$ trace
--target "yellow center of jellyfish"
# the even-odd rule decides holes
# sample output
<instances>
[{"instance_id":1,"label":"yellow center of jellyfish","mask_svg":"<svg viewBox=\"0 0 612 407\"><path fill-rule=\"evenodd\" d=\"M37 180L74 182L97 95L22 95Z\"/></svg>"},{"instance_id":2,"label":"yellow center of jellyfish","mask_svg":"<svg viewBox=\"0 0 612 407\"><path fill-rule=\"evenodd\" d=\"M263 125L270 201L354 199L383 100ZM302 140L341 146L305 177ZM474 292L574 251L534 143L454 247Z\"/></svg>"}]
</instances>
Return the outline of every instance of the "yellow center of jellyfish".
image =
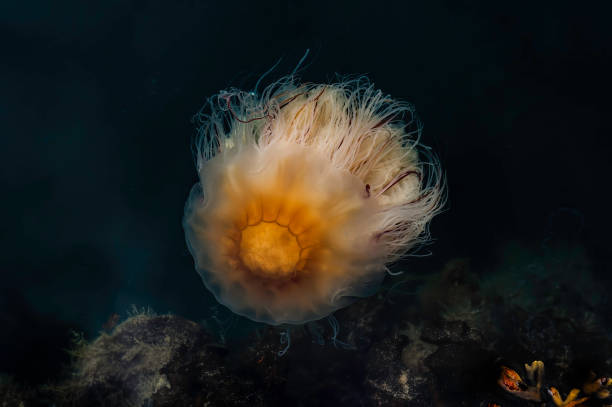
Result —
<instances>
[{"instance_id":1,"label":"yellow center of jellyfish","mask_svg":"<svg viewBox=\"0 0 612 407\"><path fill-rule=\"evenodd\" d=\"M249 226L242 230L242 236L240 244L240 256L244 265L254 272L270 277L281 277L290 275L296 270L296 266L300 259L301 248L296 237L287 227L274 222L266 222L262 221L255 225Z\"/></svg>"}]
</instances>

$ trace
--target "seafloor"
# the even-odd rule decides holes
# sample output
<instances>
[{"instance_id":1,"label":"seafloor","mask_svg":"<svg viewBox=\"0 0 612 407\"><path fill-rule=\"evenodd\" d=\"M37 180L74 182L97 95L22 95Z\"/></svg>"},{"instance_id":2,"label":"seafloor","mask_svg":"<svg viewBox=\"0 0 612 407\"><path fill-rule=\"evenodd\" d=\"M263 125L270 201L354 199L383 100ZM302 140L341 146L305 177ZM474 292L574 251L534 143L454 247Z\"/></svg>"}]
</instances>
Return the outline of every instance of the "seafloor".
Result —
<instances>
[{"instance_id":1,"label":"seafloor","mask_svg":"<svg viewBox=\"0 0 612 407\"><path fill-rule=\"evenodd\" d=\"M199 323L174 315L158 315L149 310L133 310L125 319L112 318L98 337L89 340L75 332L72 348L67 351L72 363L57 367L57 376L43 385L33 386L6 375L0 377L0 406L264 406L268 405L339 406L611 406L612 374L612 316L608 294L594 273L594 265L582 245L564 242L543 242L538 246L510 243L501 251L496 265L483 266L466 258L449 259L440 270L391 276L378 295L357 301L351 306L337 312L333 318L295 327L256 326L250 329L240 329L241 319L222 309Z\"/></svg>"}]
</instances>

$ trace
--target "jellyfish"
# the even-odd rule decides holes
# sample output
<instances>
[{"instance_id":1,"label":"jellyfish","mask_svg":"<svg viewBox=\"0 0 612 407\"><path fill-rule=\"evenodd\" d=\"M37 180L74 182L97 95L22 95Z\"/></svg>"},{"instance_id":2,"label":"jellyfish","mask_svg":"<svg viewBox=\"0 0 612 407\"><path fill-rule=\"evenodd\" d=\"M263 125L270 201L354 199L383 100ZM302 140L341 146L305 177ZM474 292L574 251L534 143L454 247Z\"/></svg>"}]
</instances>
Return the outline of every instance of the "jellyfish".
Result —
<instances>
[{"instance_id":1,"label":"jellyfish","mask_svg":"<svg viewBox=\"0 0 612 407\"><path fill-rule=\"evenodd\" d=\"M396 100L379 90L365 77L342 79L326 84L301 83L293 74L271 84L260 93L230 89L213 96L196 116L199 126L194 152L199 181L193 186L186 202L183 223L187 245L203 282L217 300L237 314L272 325L305 323L323 318L361 298L375 293L389 270L388 266L429 240L428 223L444 206L445 184L438 158L420 141L421 127L412 105Z\"/></svg>"}]
</instances>

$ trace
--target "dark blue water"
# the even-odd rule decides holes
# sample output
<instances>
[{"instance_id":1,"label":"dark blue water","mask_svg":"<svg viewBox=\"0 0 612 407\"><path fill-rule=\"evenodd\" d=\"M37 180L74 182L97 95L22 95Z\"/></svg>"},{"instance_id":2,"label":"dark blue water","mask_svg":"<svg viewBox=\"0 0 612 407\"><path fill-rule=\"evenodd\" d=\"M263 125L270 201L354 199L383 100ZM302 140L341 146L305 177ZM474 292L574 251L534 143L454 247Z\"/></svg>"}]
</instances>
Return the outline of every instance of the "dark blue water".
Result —
<instances>
[{"instance_id":1,"label":"dark blue water","mask_svg":"<svg viewBox=\"0 0 612 407\"><path fill-rule=\"evenodd\" d=\"M124 317L131 305L149 306L160 313L170 312L198 322L231 317L203 286L185 244L181 222L185 199L196 178L190 144L197 128L190 120L209 96L229 86L252 89L260 75L282 58L272 77L291 72L308 49L301 76L308 82L332 81L334 74L366 74L377 86L397 98L414 103L424 126L424 141L437 152L448 177L449 199L447 210L432 222L431 257L408 259L395 267L427 274L439 271L452 258L470 258L475 273L486 282L519 289L525 307L543 297L541 282L549 280L552 291L561 277L545 274L564 266L562 284L583 284L577 295L591 299L594 311L608 300L611 221L608 194L611 143L612 35L608 22L610 9L605 3L452 1L408 2L231 2L134 0L130 1L1 3L0 8L0 177L2 213L0 268L0 372L37 384L59 377L72 329L94 338L114 312ZM229 335L239 343L254 327L239 319ZM568 300L555 306L571 310L573 302Z\"/></svg>"}]
</instances>

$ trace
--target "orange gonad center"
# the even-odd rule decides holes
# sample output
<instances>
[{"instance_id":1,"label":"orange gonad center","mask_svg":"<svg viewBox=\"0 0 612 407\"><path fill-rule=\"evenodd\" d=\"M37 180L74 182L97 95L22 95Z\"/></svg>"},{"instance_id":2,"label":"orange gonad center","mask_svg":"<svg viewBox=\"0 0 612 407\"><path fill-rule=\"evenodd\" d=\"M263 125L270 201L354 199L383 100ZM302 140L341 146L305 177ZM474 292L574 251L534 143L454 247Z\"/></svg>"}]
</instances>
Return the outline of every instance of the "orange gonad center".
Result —
<instances>
[{"instance_id":1,"label":"orange gonad center","mask_svg":"<svg viewBox=\"0 0 612 407\"><path fill-rule=\"evenodd\" d=\"M300 267L300 259L302 252L297 236L291 232L288 226L283 226L276 222L271 222L261 221L254 225L250 225L243 229L240 244L240 257L244 265L252 272L270 278L280 278L293 276Z\"/></svg>"}]
</instances>

